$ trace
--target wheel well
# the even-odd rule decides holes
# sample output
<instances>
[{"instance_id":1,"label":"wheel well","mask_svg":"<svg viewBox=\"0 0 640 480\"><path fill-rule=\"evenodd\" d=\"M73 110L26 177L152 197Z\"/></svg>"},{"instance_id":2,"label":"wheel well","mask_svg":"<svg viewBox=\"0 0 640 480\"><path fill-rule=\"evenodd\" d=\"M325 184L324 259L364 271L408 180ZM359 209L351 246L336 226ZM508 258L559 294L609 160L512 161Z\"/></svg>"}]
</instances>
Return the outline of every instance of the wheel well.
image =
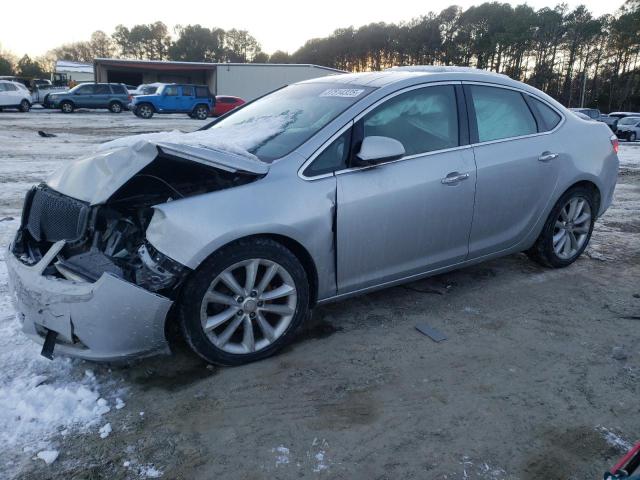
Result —
<instances>
[{"instance_id":1,"label":"wheel well","mask_svg":"<svg viewBox=\"0 0 640 480\"><path fill-rule=\"evenodd\" d=\"M152 110L156 110L154 105L152 103L148 102L140 102L142 103L138 104L138 107L145 105L146 105L152 108Z\"/></svg>"},{"instance_id":2,"label":"wheel well","mask_svg":"<svg viewBox=\"0 0 640 480\"><path fill-rule=\"evenodd\" d=\"M207 110L210 110L209 106L205 103L198 103L193 107L192 111L195 111L197 108L202 106L203 107L207 108Z\"/></svg>"},{"instance_id":3,"label":"wheel well","mask_svg":"<svg viewBox=\"0 0 640 480\"><path fill-rule=\"evenodd\" d=\"M601 200L601 194L599 189L596 184L588 180L584 180L576 183L566 190L565 192L577 187L585 188L592 191L594 197L595 205L596 217L598 212L599 212Z\"/></svg>"},{"instance_id":4,"label":"wheel well","mask_svg":"<svg viewBox=\"0 0 640 480\"><path fill-rule=\"evenodd\" d=\"M109 105L116 103L122 105L124 104L119 100L111 100L109 103Z\"/></svg>"},{"instance_id":5,"label":"wheel well","mask_svg":"<svg viewBox=\"0 0 640 480\"><path fill-rule=\"evenodd\" d=\"M318 275L315 263L309 253L303 245L287 236L276 234L258 234L237 239L219 248L223 248L229 245L237 242L260 238L267 238L279 243L291 251L300 262L304 269L309 281L310 292L310 306L312 307L317 303L318 287Z\"/></svg>"}]
</instances>

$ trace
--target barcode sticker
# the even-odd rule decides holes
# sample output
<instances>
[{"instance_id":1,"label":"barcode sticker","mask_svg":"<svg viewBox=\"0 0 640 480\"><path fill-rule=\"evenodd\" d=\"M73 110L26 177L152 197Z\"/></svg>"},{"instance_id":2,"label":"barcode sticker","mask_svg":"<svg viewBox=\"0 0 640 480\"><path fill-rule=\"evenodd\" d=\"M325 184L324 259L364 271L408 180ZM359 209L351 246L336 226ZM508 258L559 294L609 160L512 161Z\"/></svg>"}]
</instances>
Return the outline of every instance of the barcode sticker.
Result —
<instances>
[{"instance_id":1,"label":"barcode sticker","mask_svg":"<svg viewBox=\"0 0 640 480\"><path fill-rule=\"evenodd\" d=\"M324 91L318 96L323 97L342 97L351 98L356 97L363 93L365 89L328 89Z\"/></svg>"}]
</instances>

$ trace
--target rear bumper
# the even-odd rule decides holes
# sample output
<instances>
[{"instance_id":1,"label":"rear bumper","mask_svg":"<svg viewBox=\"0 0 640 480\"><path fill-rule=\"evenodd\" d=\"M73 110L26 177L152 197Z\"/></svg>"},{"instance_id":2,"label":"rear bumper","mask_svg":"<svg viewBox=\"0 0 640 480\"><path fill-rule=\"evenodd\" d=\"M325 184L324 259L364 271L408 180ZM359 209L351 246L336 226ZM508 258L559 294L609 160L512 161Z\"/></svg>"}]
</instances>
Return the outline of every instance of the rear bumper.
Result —
<instances>
[{"instance_id":1,"label":"rear bumper","mask_svg":"<svg viewBox=\"0 0 640 480\"><path fill-rule=\"evenodd\" d=\"M36 342L42 344L48 329L58 333L54 354L62 354L95 361L115 361L169 350L164 332L165 320L173 301L147 291L110 274L104 274L94 283L80 283L43 275L44 271L64 245L64 241L54 244L39 264L28 266L19 261L10 250L6 252L6 262L13 299L23 331Z\"/></svg>"}]
</instances>

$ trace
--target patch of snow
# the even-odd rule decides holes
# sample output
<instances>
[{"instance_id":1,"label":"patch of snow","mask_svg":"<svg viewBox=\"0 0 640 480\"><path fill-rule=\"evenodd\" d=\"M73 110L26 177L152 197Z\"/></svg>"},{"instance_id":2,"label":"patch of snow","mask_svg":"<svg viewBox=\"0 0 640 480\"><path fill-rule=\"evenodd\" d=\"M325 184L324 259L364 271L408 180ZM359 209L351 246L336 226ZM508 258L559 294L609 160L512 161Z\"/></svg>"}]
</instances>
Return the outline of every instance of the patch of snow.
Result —
<instances>
[{"instance_id":1,"label":"patch of snow","mask_svg":"<svg viewBox=\"0 0 640 480\"><path fill-rule=\"evenodd\" d=\"M597 426L596 429L603 437L608 444L613 447L621 451L625 452L633 448L633 444L630 442L624 439L615 433L603 426Z\"/></svg>"},{"instance_id":2,"label":"patch of snow","mask_svg":"<svg viewBox=\"0 0 640 480\"><path fill-rule=\"evenodd\" d=\"M43 451L42 451L37 454L37 458L42 459L46 464L50 464L54 462L58 457L60 453L56 450L45 450Z\"/></svg>"},{"instance_id":3,"label":"patch of snow","mask_svg":"<svg viewBox=\"0 0 640 480\"><path fill-rule=\"evenodd\" d=\"M163 472L155 467L155 466L151 464L141 465L138 468L138 474L143 478L158 478L162 476Z\"/></svg>"},{"instance_id":4,"label":"patch of snow","mask_svg":"<svg viewBox=\"0 0 640 480\"><path fill-rule=\"evenodd\" d=\"M290 450L282 445L273 449L272 448L272 452L276 453L275 462L276 467L281 465L285 465L290 463L289 454L290 456Z\"/></svg>"},{"instance_id":5,"label":"patch of snow","mask_svg":"<svg viewBox=\"0 0 640 480\"><path fill-rule=\"evenodd\" d=\"M281 133L294 118L294 113L283 113L278 115L267 115L233 125L226 125L219 128L215 126L207 130L184 133L177 130L128 136L104 143L97 147L96 152L105 151L123 147L140 148L144 142L158 143L158 142L178 144L216 149L258 160L256 156L249 151L269 139Z\"/></svg>"},{"instance_id":6,"label":"patch of snow","mask_svg":"<svg viewBox=\"0 0 640 480\"><path fill-rule=\"evenodd\" d=\"M329 467L326 462L326 454L324 450L322 450L317 453L316 453L314 459L315 457L316 464L314 467L313 471L317 473L322 471L328 469Z\"/></svg>"},{"instance_id":7,"label":"patch of snow","mask_svg":"<svg viewBox=\"0 0 640 480\"><path fill-rule=\"evenodd\" d=\"M99 429L99 432L100 438L104 439L108 437L112 431L111 423L107 423Z\"/></svg>"},{"instance_id":8,"label":"patch of snow","mask_svg":"<svg viewBox=\"0 0 640 480\"><path fill-rule=\"evenodd\" d=\"M125 407L126 404L125 403L122 399L118 397L116 400L115 408L118 410L119 410Z\"/></svg>"}]
</instances>

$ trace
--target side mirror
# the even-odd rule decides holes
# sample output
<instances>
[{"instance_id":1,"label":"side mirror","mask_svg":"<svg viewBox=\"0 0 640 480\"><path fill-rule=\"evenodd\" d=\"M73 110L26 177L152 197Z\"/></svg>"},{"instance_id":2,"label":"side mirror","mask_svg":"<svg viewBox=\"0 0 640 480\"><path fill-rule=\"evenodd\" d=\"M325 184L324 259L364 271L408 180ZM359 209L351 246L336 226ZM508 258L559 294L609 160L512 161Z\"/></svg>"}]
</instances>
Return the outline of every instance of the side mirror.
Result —
<instances>
[{"instance_id":1,"label":"side mirror","mask_svg":"<svg viewBox=\"0 0 640 480\"><path fill-rule=\"evenodd\" d=\"M391 161L401 158L405 155L405 149L401 142L390 137L376 136L370 136L364 138L359 152L356 157L360 165L373 165L387 161Z\"/></svg>"}]
</instances>

